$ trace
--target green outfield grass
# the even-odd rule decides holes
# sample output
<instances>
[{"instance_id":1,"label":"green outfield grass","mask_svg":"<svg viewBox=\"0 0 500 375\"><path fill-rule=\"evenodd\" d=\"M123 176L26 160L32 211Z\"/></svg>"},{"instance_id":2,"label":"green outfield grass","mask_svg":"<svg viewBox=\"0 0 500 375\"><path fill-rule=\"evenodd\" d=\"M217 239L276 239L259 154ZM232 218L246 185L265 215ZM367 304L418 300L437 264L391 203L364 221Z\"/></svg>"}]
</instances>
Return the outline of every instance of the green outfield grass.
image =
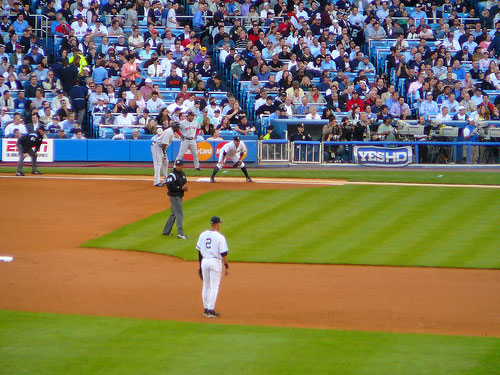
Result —
<instances>
[{"instance_id":1,"label":"green outfield grass","mask_svg":"<svg viewBox=\"0 0 500 375\"><path fill-rule=\"evenodd\" d=\"M494 338L324 330L221 325L211 321L203 324L131 319L0 311L0 375L128 375L203 374L234 375L277 374L408 375L497 375L500 367L500 339Z\"/></svg>"},{"instance_id":2,"label":"green outfield grass","mask_svg":"<svg viewBox=\"0 0 500 375\"><path fill-rule=\"evenodd\" d=\"M249 172L252 177L301 178L336 179L342 179L354 181L399 182L409 182L447 184L467 184L500 185L500 173L492 171L456 171L452 170L440 171L405 169L392 170L380 169L358 169L354 170L330 169L307 169L281 168L277 169L249 167ZM39 168L43 173L52 174L81 174L96 175L100 174L109 175L153 175L153 167L131 167L127 168L101 167L77 167L73 168L63 167L45 167ZM188 176L209 177L212 169L204 169L199 172L188 167L184 170ZM228 168L219 173L219 176L243 176L239 169L235 170ZM15 173L17 168L0 166L0 173ZM31 171L28 166L25 171Z\"/></svg>"},{"instance_id":3,"label":"green outfield grass","mask_svg":"<svg viewBox=\"0 0 500 375\"><path fill-rule=\"evenodd\" d=\"M191 239L184 241L161 235L169 210L123 227L102 237L90 241L83 246L146 251L172 255L188 260L198 259L195 246L198 235L209 226L209 218L213 215L220 215L224 222L221 231L227 236L231 261L352 264L484 268L500 268L499 233L500 200L498 189L486 189L434 187L345 185L334 187L284 190L214 191L184 202L184 229Z\"/></svg>"}]
</instances>

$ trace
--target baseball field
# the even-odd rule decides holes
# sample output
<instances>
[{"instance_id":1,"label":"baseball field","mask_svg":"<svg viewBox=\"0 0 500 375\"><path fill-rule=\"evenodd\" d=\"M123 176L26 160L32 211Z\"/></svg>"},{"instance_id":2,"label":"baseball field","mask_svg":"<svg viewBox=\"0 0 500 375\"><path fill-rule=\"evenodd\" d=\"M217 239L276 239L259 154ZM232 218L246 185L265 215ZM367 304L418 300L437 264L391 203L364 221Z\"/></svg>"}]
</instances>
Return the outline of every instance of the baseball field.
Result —
<instances>
[{"instance_id":1,"label":"baseball field","mask_svg":"<svg viewBox=\"0 0 500 375\"><path fill-rule=\"evenodd\" d=\"M13 256L13 262L0 262L0 374L311 374L499 374L500 365L500 278L498 173L448 172L325 171L325 179L305 180L312 177L312 171L290 171L279 171L281 181L270 178L276 171L250 171L257 183L247 184L223 174L216 185L203 182L206 174L187 170L190 188L184 201L185 231L192 238L184 241L160 235L169 211L164 189L153 188L151 179L132 169L134 176L89 176L61 174L61 169L52 170L59 173L17 179L7 172L0 176L0 201L3 207L0 256ZM229 243L230 275L223 278L216 308L223 316L212 320L202 317L201 283L197 277L196 238L214 214L223 218L222 231ZM467 187L435 184L470 183ZM492 184L480 188L471 184Z\"/></svg>"}]
</instances>

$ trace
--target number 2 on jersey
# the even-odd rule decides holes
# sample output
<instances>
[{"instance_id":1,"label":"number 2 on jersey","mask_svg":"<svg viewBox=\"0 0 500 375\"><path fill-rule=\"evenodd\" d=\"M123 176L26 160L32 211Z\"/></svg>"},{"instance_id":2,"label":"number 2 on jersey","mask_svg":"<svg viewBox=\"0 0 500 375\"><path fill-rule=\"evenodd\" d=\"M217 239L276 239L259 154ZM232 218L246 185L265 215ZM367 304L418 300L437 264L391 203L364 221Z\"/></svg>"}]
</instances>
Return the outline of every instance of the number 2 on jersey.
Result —
<instances>
[{"instance_id":1,"label":"number 2 on jersey","mask_svg":"<svg viewBox=\"0 0 500 375\"><path fill-rule=\"evenodd\" d=\"M205 245L207 249L210 249L211 247L212 240L211 238L207 238L206 241Z\"/></svg>"}]
</instances>

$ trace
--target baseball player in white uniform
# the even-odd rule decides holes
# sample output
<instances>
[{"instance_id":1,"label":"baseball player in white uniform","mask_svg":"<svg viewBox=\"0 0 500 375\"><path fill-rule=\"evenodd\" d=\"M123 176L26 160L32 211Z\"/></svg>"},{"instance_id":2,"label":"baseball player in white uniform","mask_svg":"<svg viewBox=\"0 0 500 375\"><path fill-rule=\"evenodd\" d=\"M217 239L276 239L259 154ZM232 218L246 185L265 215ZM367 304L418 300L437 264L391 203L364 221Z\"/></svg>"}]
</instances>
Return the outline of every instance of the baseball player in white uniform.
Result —
<instances>
[{"instance_id":1,"label":"baseball player in white uniform","mask_svg":"<svg viewBox=\"0 0 500 375\"><path fill-rule=\"evenodd\" d=\"M177 154L176 160L181 160L189 147L193 156L193 160L194 164L196 170L200 170L196 139L200 130L200 124L194 120L194 113L190 111L187 115L187 119L181 121L179 125L179 130L177 133L181 139L181 143L178 155Z\"/></svg>"},{"instance_id":2,"label":"baseball player in white uniform","mask_svg":"<svg viewBox=\"0 0 500 375\"><path fill-rule=\"evenodd\" d=\"M162 138L169 138L167 133L170 133L171 133L173 137L173 131L168 129L164 132L162 128L157 128L156 133L151 140L151 154L153 157L153 166L155 173L154 182L154 186L162 187L165 183L161 181L161 176L163 176L164 181L167 177L168 171L168 165L167 148L170 143L168 143L166 147L162 147ZM170 132L166 131L170 130Z\"/></svg>"},{"instance_id":3,"label":"baseball player in white uniform","mask_svg":"<svg viewBox=\"0 0 500 375\"><path fill-rule=\"evenodd\" d=\"M234 162L233 167L234 168L240 167L242 171L246 178L246 182L253 182L249 176L245 165L243 159L246 155L248 151L246 146L239 136L235 136L233 140L224 145L220 151L218 164L217 164L212 173L210 180L210 182L215 182L215 176L218 172L223 166L227 159L232 159L230 160Z\"/></svg>"},{"instance_id":4,"label":"baseball player in white uniform","mask_svg":"<svg viewBox=\"0 0 500 375\"><path fill-rule=\"evenodd\" d=\"M225 237L219 231L221 223L220 217L216 216L211 218L211 229L207 230L200 234L196 247L199 253L200 267L198 272L203 281L202 297L204 308L204 317L213 318L220 316L214 309L217 298L222 272L223 264L224 266L224 275L228 276L228 270L229 266L227 260L228 249Z\"/></svg>"}]
</instances>

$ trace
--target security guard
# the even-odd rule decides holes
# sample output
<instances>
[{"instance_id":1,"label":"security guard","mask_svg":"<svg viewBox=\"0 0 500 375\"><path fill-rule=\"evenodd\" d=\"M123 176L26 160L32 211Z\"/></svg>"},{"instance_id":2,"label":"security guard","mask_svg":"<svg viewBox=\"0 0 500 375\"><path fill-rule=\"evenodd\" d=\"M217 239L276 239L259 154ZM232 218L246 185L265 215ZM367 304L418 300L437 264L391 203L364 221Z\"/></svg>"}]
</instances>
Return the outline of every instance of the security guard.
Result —
<instances>
[{"instance_id":1,"label":"security guard","mask_svg":"<svg viewBox=\"0 0 500 375\"><path fill-rule=\"evenodd\" d=\"M163 235L170 235L174 224L177 220L177 238L182 239L188 239L189 237L184 233L182 224L183 222L183 215L182 200L184 193L189 188L186 186L187 180L185 173L182 171L183 167L183 161L179 159L175 161L173 171L168 176L166 182L169 197L171 205L171 214L169 217L163 230Z\"/></svg>"},{"instance_id":2,"label":"security guard","mask_svg":"<svg viewBox=\"0 0 500 375\"><path fill-rule=\"evenodd\" d=\"M31 157L32 165L32 174L42 174L37 167L37 160L38 152L41 146L46 130L44 125L40 125L35 132L30 133L23 136L18 139L17 143L17 147L19 154L19 158L16 175L19 176L26 176L23 172L23 163L26 156L28 155Z\"/></svg>"}]
</instances>

